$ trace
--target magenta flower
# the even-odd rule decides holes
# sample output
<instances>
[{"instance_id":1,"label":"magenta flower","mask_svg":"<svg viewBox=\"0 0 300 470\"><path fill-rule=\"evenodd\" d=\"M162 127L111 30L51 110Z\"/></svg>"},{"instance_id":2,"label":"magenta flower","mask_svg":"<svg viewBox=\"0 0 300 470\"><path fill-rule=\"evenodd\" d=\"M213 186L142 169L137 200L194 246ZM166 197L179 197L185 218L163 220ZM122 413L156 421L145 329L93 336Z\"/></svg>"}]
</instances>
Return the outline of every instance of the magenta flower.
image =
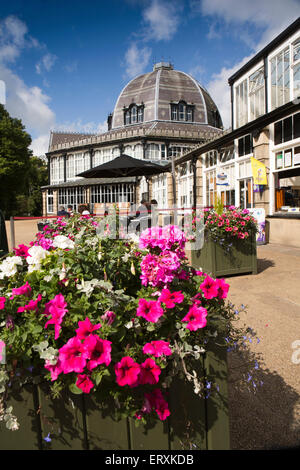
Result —
<instances>
[{"instance_id":1,"label":"magenta flower","mask_svg":"<svg viewBox=\"0 0 300 470\"><path fill-rule=\"evenodd\" d=\"M63 318L68 310L65 308L67 304L62 294L57 294L55 298L51 300L45 305L45 309L44 314L48 316L51 315L51 318L45 323L45 328L47 328L49 324L53 324L55 329L55 338L56 340L59 336L63 319Z\"/></svg>"},{"instance_id":2,"label":"magenta flower","mask_svg":"<svg viewBox=\"0 0 300 470\"><path fill-rule=\"evenodd\" d=\"M130 356L126 356L121 359L121 361L115 365L116 380L119 386L123 386L127 385L132 386L137 383L138 376L140 373L141 369L140 365L135 362Z\"/></svg>"},{"instance_id":3,"label":"magenta flower","mask_svg":"<svg viewBox=\"0 0 300 470\"><path fill-rule=\"evenodd\" d=\"M32 290L28 282L28 280L24 285L18 288L13 288L12 291L12 296L9 298L12 299L16 296L21 295L23 295L29 297L32 291Z\"/></svg>"},{"instance_id":4,"label":"magenta flower","mask_svg":"<svg viewBox=\"0 0 300 470\"><path fill-rule=\"evenodd\" d=\"M164 312L159 301L148 301L144 299L139 299L139 306L138 306L136 315L141 316L145 319L150 322L156 323L163 314Z\"/></svg>"},{"instance_id":5,"label":"magenta flower","mask_svg":"<svg viewBox=\"0 0 300 470\"><path fill-rule=\"evenodd\" d=\"M218 290L218 294L217 294L219 299L223 299L227 298L227 296L230 285L226 283L224 279L216 279L216 282L215 280Z\"/></svg>"},{"instance_id":6,"label":"magenta flower","mask_svg":"<svg viewBox=\"0 0 300 470\"><path fill-rule=\"evenodd\" d=\"M14 248L15 254L17 256L25 257L30 256L28 253L29 247L23 244L19 244L17 248Z\"/></svg>"},{"instance_id":7,"label":"magenta flower","mask_svg":"<svg viewBox=\"0 0 300 470\"><path fill-rule=\"evenodd\" d=\"M0 364L1 362L3 357L2 354L3 350L5 350L5 344L1 339L0 342Z\"/></svg>"},{"instance_id":8,"label":"magenta flower","mask_svg":"<svg viewBox=\"0 0 300 470\"><path fill-rule=\"evenodd\" d=\"M77 377L76 386L81 389L84 393L90 393L91 390L94 386L94 384L89 377L85 374L79 374Z\"/></svg>"},{"instance_id":9,"label":"magenta flower","mask_svg":"<svg viewBox=\"0 0 300 470\"><path fill-rule=\"evenodd\" d=\"M58 357L58 360L56 364L54 365L50 364L50 363L47 359L44 367L51 372L51 380L53 381L57 380L59 374L63 372L63 371L60 359Z\"/></svg>"},{"instance_id":10,"label":"magenta flower","mask_svg":"<svg viewBox=\"0 0 300 470\"><path fill-rule=\"evenodd\" d=\"M206 318L207 314L207 310L205 308L196 306L197 305L193 305L189 310L189 311L186 316L182 319L182 322L188 322L187 326L185 327L191 331L195 331L206 326L207 322Z\"/></svg>"},{"instance_id":11,"label":"magenta flower","mask_svg":"<svg viewBox=\"0 0 300 470\"><path fill-rule=\"evenodd\" d=\"M143 348L143 353L146 354L151 355L155 357L168 356L172 354L172 352L170 348L169 347L169 342L168 342L161 340L156 340L158 341L153 341L150 343L146 343Z\"/></svg>"},{"instance_id":12,"label":"magenta flower","mask_svg":"<svg viewBox=\"0 0 300 470\"><path fill-rule=\"evenodd\" d=\"M30 300L29 303L24 306L18 308L17 311L19 313L21 313L25 311L37 311L38 309L38 303L42 298L41 294L39 294L36 300Z\"/></svg>"},{"instance_id":13,"label":"magenta flower","mask_svg":"<svg viewBox=\"0 0 300 470\"><path fill-rule=\"evenodd\" d=\"M0 310L3 310L5 307L6 298L4 297L0 297Z\"/></svg>"},{"instance_id":14,"label":"magenta flower","mask_svg":"<svg viewBox=\"0 0 300 470\"><path fill-rule=\"evenodd\" d=\"M86 365L86 361L88 357L88 353L81 342L77 337L72 337L59 351L59 357L61 364L62 370L65 374L70 372L74 372L81 373Z\"/></svg>"},{"instance_id":15,"label":"magenta flower","mask_svg":"<svg viewBox=\"0 0 300 470\"><path fill-rule=\"evenodd\" d=\"M159 298L159 301L165 304L166 308L174 308L176 303L182 303L184 299L184 295L180 292L182 291L177 291L172 293L169 289L163 289Z\"/></svg>"},{"instance_id":16,"label":"magenta flower","mask_svg":"<svg viewBox=\"0 0 300 470\"><path fill-rule=\"evenodd\" d=\"M155 389L151 392L145 394L145 404L144 404L146 412L150 412L152 408L153 409L157 412L158 415L160 420L165 420L169 415L170 417L170 412L168 408L168 404L164 398L160 389Z\"/></svg>"},{"instance_id":17,"label":"magenta flower","mask_svg":"<svg viewBox=\"0 0 300 470\"><path fill-rule=\"evenodd\" d=\"M87 364L87 367L90 371L96 367L101 364L109 365L111 361L111 341L101 339L96 335L89 335L85 340L83 344L87 354L87 357L89 360Z\"/></svg>"},{"instance_id":18,"label":"magenta flower","mask_svg":"<svg viewBox=\"0 0 300 470\"><path fill-rule=\"evenodd\" d=\"M207 299L211 299L217 296L218 294L218 288L216 283L214 279L209 276L207 276L202 284L200 284L200 288L202 289L204 296Z\"/></svg>"},{"instance_id":19,"label":"magenta flower","mask_svg":"<svg viewBox=\"0 0 300 470\"><path fill-rule=\"evenodd\" d=\"M106 311L104 315L101 316L101 320L102 318L108 325L112 325L116 317L115 313L112 311Z\"/></svg>"},{"instance_id":20,"label":"magenta flower","mask_svg":"<svg viewBox=\"0 0 300 470\"><path fill-rule=\"evenodd\" d=\"M86 339L92 332L97 330L102 327L100 323L93 325L88 317L85 317L87 318L83 321L78 321L78 324L79 328L77 329L76 330L77 337L82 340Z\"/></svg>"},{"instance_id":21,"label":"magenta flower","mask_svg":"<svg viewBox=\"0 0 300 470\"><path fill-rule=\"evenodd\" d=\"M159 366L157 365L153 359L149 358L148 357L141 365L141 369L139 377L139 384L149 384L153 385L159 382L159 375L161 374L161 370Z\"/></svg>"}]
</instances>

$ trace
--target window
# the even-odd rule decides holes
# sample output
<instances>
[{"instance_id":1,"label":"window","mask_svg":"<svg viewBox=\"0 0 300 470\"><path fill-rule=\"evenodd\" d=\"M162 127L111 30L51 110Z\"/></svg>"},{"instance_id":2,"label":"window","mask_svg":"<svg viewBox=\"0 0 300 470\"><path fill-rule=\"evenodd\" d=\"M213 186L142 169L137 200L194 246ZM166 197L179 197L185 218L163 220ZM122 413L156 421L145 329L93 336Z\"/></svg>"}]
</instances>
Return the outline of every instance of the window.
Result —
<instances>
[{"instance_id":1,"label":"window","mask_svg":"<svg viewBox=\"0 0 300 470\"><path fill-rule=\"evenodd\" d=\"M64 181L64 158L65 157L62 156L58 157L52 157L50 163L50 184L55 184L60 183Z\"/></svg>"},{"instance_id":2,"label":"window","mask_svg":"<svg viewBox=\"0 0 300 470\"><path fill-rule=\"evenodd\" d=\"M134 184L120 183L121 184L101 185L96 185L91 187L91 204L98 203L106 203L127 202L134 203L135 186Z\"/></svg>"},{"instance_id":3,"label":"window","mask_svg":"<svg viewBox=\"0 0 300 470\"><path fill-rule=\"evenodd\" d=\"M126 146L125 146L124 150L124 154L126 155L133 156L133 151L132 146L128 146L130 145Z\"/></svg>"},{"instance_id":4,"label":"window","mask_svg":"<svg viewBox=\"0 0 300 470\"><path fill-rule=\"evenodd\" d=\"M178 102L180 103L171 103L171 120L176 121L184 121L193 122L194 106L195 105L188 105L186 102L182 101Z\"/></svg>"},{"instance_id":5,"label":"window","mask_svg":"<svg viewBox=\"0 0 300 470\"><path fill-rule=\"evenodd\" d=\"M275 123L274 126L274 144L277 145L300 137L300 113L297 113L282 120Z\"/></svg>"},{"instance_id":6,"label":"window","mask_svg":"<svg viewBox=\"0 0 300 470\"><path fill-rule=\"evenodd\" d=\"M246 78L241 84L236 87L235 94L235 99L236 107L235 105L236 117L236 127L240 127L248 122L248 82Z\"/></svg>"},{"instance_id":7,"label":"window","mask_svg":"<svg viewBox=\"0 0 300 470\"><path fill-rule=\"evenodd\" d=\"M290 58L289 47L287 47L273 58L271 60L271 109L274 109L290 101Z\"/></svg>"},{"instance_id":8,"label":"window","mask_svg":"<svg viewBox=\"0 0 300 470\"><path fill-rule=\"evenodd\" d=\"M133 104L126 108L125 105L123 109L124 111L124 125L126 125L135 124L139 122L143 122L144 118L144 104L139 105Z\"/></svg>"},{"instance_id":9,"label":"window","mask_svg":"<svg viewBox=\"0 0 300 470\"><path fill-rule=\"evenodd\" d=\"M249 78L249 90L250 112L250 119L253 120L260 116L260 115L264 114L265 110L265 90L264 71L264 67L262 67L252 74Z\"/></svg>"},{"instance_id":10,"label":"window","mask_svg":"<svg viewBox=\"0 0 300 470\"><path fill-rule=\"evenodd\" d=\"M54 212L54 208L53 201L54 201L53 194L53 190L49 189L47 193L47 213L49 213L50 214Z\"/></svg>"},{"instance_id":11,"label":"window","mask_svg":"<svg viewBox=\"0 0 300 470\"><path fill-rule=\"evenodd\" d=\"M150 143L152 144L148 144L146 148L146 159L153 160L159 160L160 158L159 146L158 144Z\"/></svg>"},{"instance_id":12,"label":"window","mask_svg":"<svg viewBox=\"0 0 300 470\"><path fill-rule=\"evenodd\" d=\"M102 164L102 154L101 150L95 150L93 157L92 163L92 167L94 167L98 166Z\"/></svg>"},{"instance_id":13,"label":"window","mask_svg":"<svg viewBox=\"0 0 300 470\"><path fill-rule=\"evenodd\" d=\"M78 205L85 203L85 195L83 187L76 187L72 188L60 188L58 192L58 203L59 207L61 205L65 207L68 205L72 205L74 211L77 211L78 207Z\"/></svg>"},{"instance_id":14,"label":"window","mask_svg":"<svg viewBox=\"0 0 300 470\"><path fill-rule=\"evenodd\" d=\"M252 153L253 151L252 138L251 134L249 134L239 139L238 140L238 155L239 157L247 155Z\"/></svg>"},{"instance_id":15,"label":"window","mask_svg":"<svg viewBox=\"0 0 300 470\"><path fill-rule=\"evenodd\" d=\"M152 179L152 196L158 203L158 207L161 208L167 208L167 177L164 173L160 175L154 176Z\"/></svg>"},{"instance_id":16,"label":"window","mask_svg":"<svg viewBox=\"0 0 300 470\"><path fill-rule=\"evenodd\" d=\"M207 153L205 159L205 164L206 168L208 168L216 165L217 163L217 152L218 151L214 150Z\"/></svg>"},{"instance_id":17,"label":"window","mask_svg":"<svg viewBox=\"0 0 300 470\"><path fill-rule=\"evenodd\" d=\"M141 144L137 144L136 146L135 144L134 151L134 155L133 153L134 158L138 158L142 159L143 157L143 146Z\"/></svg>"},{"instance_id":18,"label":"window","mask_svg":"<svg viewBox=\"0 0 300 470\"><path fill-rule=\"evenodd\" d=\"M220 155L220 162L223 163L231 160L234 159L234 149L232 148L225 148L221 150Z\"/></svg>"},{"instance_id":19,"label":"window","mask_svg":"<svg viewBox=\"0 0 300 470\"><path fill-rule=\"evenodd\" d=\"M294 99L300 96L300 39L298 39L293 45L293 97Z\"/></svg>"}]
</instances>

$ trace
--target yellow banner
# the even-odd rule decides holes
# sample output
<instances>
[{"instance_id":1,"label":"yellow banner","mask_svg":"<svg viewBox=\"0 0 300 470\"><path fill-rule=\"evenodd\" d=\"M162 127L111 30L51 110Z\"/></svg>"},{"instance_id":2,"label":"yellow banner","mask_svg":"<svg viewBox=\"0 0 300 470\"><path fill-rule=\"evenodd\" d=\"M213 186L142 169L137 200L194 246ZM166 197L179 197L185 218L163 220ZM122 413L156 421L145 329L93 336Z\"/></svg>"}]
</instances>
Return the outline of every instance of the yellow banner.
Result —
<instances>
[{"instance_id":1,"label":"yellow banner","mask_svg":"<svg viewBox=\"0 0 300 470\"><path fill-rule=\"evenodd\" d=\"M258 185L267 185L267 178L266 169L265 165L256 159L252 157L251 158L251 163L253 180L253 184Z\"/></svg>"}]
</instances>

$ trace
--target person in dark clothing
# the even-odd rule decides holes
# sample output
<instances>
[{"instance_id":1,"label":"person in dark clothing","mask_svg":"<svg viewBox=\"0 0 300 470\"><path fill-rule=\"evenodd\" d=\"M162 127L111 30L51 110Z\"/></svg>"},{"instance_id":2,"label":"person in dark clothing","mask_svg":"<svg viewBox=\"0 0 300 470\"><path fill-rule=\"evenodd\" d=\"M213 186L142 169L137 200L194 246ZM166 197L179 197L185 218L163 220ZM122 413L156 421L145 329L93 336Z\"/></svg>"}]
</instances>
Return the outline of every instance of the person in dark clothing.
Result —
<instances>
[{"instance_id":1,"label":"person in dark clothing","mask_svg":"<svg viewBox=\"0 0 300 470\"><path fill-rule=\"evenodd\" d=\"M58 216L63 217L61 216L65 217L69 217L69 213L65 210L64 206L60 206L59 211L57 213Z\"/></svg>"}]
</instances>

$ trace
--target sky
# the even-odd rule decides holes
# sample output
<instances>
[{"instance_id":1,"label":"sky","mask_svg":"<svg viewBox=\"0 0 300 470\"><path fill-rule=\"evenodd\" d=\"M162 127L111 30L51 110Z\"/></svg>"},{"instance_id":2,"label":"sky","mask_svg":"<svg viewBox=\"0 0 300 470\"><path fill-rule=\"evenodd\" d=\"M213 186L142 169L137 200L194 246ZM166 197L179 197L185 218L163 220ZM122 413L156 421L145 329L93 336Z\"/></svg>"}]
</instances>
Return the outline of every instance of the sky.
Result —
<instances>
[{"instance_id":1,"label":"sky","mask_svg":"<svg viewBox=\"0 0 300 470\"><path fill-rule=\"evenodd\" d=\"M230 92L228 84L229 77L300 15L300 0L99 0L0 0L0 95L3 94L3 81L5 85L6 108L11 116L21 119L32 138L32 151L39 157L47 152L51 130L90 133L106 132L107 117L113 110L119 94L129 80L140 74L150 72L155 62L170 61L176 69L190 74L206 88L219 108L225 128L230 127Z\"/></svg>"}]
</instances>

